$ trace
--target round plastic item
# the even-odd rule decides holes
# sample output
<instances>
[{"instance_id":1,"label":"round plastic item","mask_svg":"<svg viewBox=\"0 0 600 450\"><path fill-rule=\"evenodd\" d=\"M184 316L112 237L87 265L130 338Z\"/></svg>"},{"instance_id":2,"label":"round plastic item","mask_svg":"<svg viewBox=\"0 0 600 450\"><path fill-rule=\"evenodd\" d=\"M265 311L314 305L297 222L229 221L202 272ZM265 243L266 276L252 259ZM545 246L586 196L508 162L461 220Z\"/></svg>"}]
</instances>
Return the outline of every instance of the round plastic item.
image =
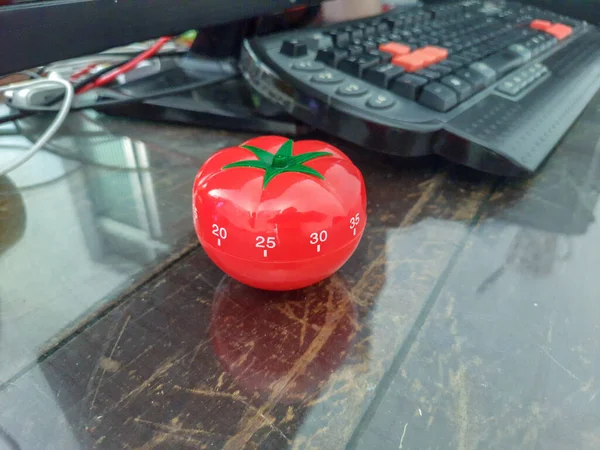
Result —
<instances>
[{"instance_id":1,"label":"round plastic item","mask_svg":"<svg viewBox=\"0 0 600 450\"><path fill-rule=\"evenodd\" d=\"M207 160L197 175L193 190L194 224L199 239L207 254L221 270L242 283L265 290L293 290L312 285L332 275L348 260L358 245L366 225L366 192L362 175L346 155L336 148L321 141L293 141L277 136L264 136L247 141L239 146L223 149Z\"/></svg>"}]
</instances>

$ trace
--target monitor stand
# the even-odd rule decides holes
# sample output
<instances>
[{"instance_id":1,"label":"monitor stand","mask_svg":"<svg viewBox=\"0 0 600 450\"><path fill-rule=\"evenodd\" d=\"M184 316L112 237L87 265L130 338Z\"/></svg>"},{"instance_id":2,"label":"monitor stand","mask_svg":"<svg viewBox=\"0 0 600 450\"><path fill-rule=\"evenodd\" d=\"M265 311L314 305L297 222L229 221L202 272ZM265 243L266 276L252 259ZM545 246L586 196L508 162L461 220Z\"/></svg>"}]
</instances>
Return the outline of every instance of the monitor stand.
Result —
<instances>
[{"instance_id":1,"label":"monitor stand","mask_svg":"<svg viewBox=\"0 0 600 450\"><path fill-rule=\"evenodd\" d=\"M198 35L187 54L177 57L156 59L140 65L121 79L117 89L119 96L142 96L148 93L206 80L209 85L176 95L162 97L121 107L103 108L104 113L147 120L264 134L276 134L290 136L298 136L310 132L311 128L294 119L278 107L252 92L246 83L237 66L238 57L243 40L249 33L250 20L204 29Z\"/></svg>"}]
</instances>

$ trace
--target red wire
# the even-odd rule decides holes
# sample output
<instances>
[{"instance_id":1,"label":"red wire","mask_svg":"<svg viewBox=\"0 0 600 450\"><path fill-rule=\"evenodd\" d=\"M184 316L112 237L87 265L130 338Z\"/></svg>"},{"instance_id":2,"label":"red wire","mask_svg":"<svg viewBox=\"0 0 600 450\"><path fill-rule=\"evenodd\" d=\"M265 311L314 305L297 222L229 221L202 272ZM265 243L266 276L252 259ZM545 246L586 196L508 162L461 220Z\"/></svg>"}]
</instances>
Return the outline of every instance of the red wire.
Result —
<instances>
[{"instance_id":1,"label":"red wire","mask_svg":"<svg viewBox=\"0 0 600 450\"><path fill-rule=\"evenodd\" d=\"M173 37L167 36L166 37L162 37L151 47L126 63L122 66L109 73L106 74L99 78L95 81L81 88L77 93L81 94L95 88L107 85L112 82L120 75L128 72L135 68L141 62L154 56L165 44L173 39Z\"/></svg>"},{"instance_id":2,"label":"red wire","mask_svg":"<svg viewBox=\"0 0 600 450\"><path fill-rule=\"evenodd\" d=\"M76 72L70 77L71 81L73 81L79 78L84 75L88 74L90 72L96 67L96 63L93 63L80 70Z\"/></svg>"}]
</instances>

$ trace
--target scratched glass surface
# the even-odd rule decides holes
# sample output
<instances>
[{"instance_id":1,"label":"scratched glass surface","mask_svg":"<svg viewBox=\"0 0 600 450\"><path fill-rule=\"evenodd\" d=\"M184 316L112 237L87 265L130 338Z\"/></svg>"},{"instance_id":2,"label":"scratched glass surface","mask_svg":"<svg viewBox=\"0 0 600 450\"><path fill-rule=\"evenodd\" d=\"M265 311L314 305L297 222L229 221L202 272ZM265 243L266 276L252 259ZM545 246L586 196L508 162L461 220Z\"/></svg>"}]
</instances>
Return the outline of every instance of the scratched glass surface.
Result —
<instances>
[{"instance_id":1,"label":"scratched glass surface","mask_svg":"<svg viewBox=\"0 0 600 450\"><path fill-rule=\"evenodd\" d=\"M412 164L371 154L338 142L364 173L369 198L367 230L357 251L339 273L309 289L282 294L252 290L224 276L197 246L132 293L126 300L0 388L0 439L17 443L21 448L98 449L142 448L157 449L219 448L376 449L597 449L600 436L598 390L600 323L597 276L600 229L598 223L600 184L600 99L598 95L535 178L519 181L484 176L435 160ZM19 242L17 232L5 241Z\"/></svg>"},{"instance_id":2,"label":"scratched glass surface","mask_svg":"<svg viewBox=\"0 0 600 450\"><path fill-rule=\"evenodd\" d=\"M190 129L181 132L181 149L175 141L155 143L152 138L160 133L151 125L99 117L93 114L77 114L71 116L59 135L43 151L17 170L0 179L0 362L0 383L5 383L35 362L38 356L68 334L90 315L95 313L143 280L145 276L196 242L190 230L191 212L191 187L195 174L205 158L225 142L217 136ZM44 127L44 123L30 122L0 127L2 162L19 156ZM136 130L130 137L127 130ZM193 140L196 146L185 145Z\"/></svg>"}]
</instances>

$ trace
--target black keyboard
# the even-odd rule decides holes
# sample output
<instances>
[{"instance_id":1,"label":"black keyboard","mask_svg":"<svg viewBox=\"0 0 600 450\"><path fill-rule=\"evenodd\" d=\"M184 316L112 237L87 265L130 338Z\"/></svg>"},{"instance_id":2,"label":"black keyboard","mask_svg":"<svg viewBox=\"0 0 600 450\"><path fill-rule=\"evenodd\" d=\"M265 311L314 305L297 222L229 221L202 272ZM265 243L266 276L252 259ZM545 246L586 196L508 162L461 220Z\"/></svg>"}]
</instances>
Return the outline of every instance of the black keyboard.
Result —
<instances>
[{"instance_id":1,"label":"black keyboard","mask_svg":"<svg viewBox=\"0 0 600 450\"><path fill-rule=\"evenodd\" d=\"M252 39L245 42L240 65L245 78L255 90L299 119L320 129L373 150L405 156L438 154L458 163L491 173L510 176L530 174L542 164L600 87L600 34L596 28L584 22L516 2L470 0L399 8L378 16L317 28L308 28Z\"/></svg>"}]
</instances>

